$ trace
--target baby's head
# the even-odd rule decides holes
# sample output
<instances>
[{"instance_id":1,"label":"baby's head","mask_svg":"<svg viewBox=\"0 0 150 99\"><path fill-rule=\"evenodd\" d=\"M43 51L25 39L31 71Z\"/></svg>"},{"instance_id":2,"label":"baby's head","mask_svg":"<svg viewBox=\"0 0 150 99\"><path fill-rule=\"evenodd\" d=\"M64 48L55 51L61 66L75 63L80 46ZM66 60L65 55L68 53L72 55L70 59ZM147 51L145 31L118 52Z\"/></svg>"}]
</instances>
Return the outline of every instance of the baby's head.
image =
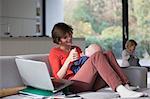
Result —
<instances>
[{"instance_id":1,"label":"baby's head","mask_svg":"<svg viewBox=\"0 0 150 99\"><path fill-rule=\"evenodd\" d=\"M94 53L99 51L103 51L100 45L94 44L92 44L88 46L85 50L85 55L89 57L94 54Z\"/></svg>"}]
</instances>

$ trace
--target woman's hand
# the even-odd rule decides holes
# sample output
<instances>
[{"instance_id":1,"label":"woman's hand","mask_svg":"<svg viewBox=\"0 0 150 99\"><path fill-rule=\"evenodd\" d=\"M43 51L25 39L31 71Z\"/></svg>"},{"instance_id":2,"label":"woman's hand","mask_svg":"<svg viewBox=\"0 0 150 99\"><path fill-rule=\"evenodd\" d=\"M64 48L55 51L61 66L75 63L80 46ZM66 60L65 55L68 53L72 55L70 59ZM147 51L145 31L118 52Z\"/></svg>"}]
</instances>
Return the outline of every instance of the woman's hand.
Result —
<instances>
[{"instance_id":1,"label":"woman's hand","mask_svg":"<svg viewBox=\"0 0 150 99\"><path fill-rule=\"evenodd\" d=\"M80 58L79 57L77 50L76 52L76 48L75 48L71 50L69 54L69 55L61 68L58 72L57 75L60 77L58 78L63 78L65 75L69 66L70 66L70 63Z\"/></svg>"},{"instance_id":2,"label":"woman's hand","mask_svg":"<svg viewBox=\"0 0 150 99\"><path fill-rule=\"evenodd\" d=\"M77 50L76 52L76 48L75 48L71 50L69 54L68 58L70 61L71 62L72 62L79 59L79 56Z\"/></svg>"}]
</instances>

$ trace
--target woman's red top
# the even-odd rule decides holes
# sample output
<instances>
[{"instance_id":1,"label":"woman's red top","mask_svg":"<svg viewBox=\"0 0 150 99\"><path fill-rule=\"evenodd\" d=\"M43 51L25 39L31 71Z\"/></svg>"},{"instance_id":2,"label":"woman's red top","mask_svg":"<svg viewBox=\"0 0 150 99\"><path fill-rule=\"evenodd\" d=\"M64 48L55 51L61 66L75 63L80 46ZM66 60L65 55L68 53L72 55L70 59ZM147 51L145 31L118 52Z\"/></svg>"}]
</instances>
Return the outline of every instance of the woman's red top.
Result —
<instances>
[{"instance_id":1,"label":"woman's red top","mask_svg":"<svg viewBox=\"0 0 150 99\"><path fill-rule=\"evenodd\" d=\"M50 65L51 67L53 72L53 76L58 79L60 78L58 76L57 73L60 69L62 65L63 66L64 63L68 56L70 52L67 52L57 47L55 47L51 49L49 55L49 59ZM62 78L67 79L69 79L73 77L74 75L71 69L69 67L68 69L65 76ZM74 49L75 47L78 53L82 53L81 49L79 47L75 46L73 46Z\"/></svg>"}]
</instances>

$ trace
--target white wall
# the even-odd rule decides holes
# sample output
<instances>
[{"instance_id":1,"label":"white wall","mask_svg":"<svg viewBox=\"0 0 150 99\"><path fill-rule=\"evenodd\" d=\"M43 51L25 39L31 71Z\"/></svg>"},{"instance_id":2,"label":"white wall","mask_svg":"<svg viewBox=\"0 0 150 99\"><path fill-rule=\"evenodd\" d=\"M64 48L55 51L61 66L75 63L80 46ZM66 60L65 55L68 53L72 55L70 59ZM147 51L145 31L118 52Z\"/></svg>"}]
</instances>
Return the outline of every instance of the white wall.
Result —
<instances>
[{"instance_id":1,"label":"white wall","mask_svg":"<svg viewBox=\"0 0 150 99\"><path fill-rule=\"evenodd\" d=\"M63 1L64 0L46 0L46 34L50 36L51 36L51 31L55 23L56 24L58 22L63 22L64 18L63 14L64 16L63 12L64 14L64 11L63 4L64 6Z\"/></svg>"}]
</instances>

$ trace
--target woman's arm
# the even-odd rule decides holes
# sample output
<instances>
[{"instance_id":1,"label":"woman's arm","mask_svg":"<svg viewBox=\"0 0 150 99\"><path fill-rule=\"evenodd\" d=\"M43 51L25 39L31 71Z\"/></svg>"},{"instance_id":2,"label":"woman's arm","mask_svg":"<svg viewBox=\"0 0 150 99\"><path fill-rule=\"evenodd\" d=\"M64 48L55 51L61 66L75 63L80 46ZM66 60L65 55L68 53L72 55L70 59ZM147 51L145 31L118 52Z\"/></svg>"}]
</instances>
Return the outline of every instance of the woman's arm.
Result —
<instances>
[{"instance_id":1,"label":"woman's arm","mask_svg":"<svg viewBox=\"0 0 150 99\"><path fill-rule=\"evenodd\" d=\"M67 58L63 65L60 69L57 74L59 77L59 78L63 78L64 77L66 73L68 68L72 62L78 59L79 59L78 52L77 53L76 48L75 48L71 50L68 57Z\"/></svg>"},{"instance_id":2,"label":"woman's arm","mask_svg":"<svg viewBox=\"0 0 150 99\"><path fill-rule=\"evenodd\" d=\"M57 75L61 80L65 75L66 73L70 63L71 63L71 60L68 58L67 58L63 65L57 73Z\"/></svg>"},{"instance_id":3,"label":"woman's arm","mask_svg":"<svg viewBox=\"0 0 150 99\"><path fill-rule=\"evenodd\" d=\"M79 58L77 53L75 49L72 49L69 54L67 58L66 59L63 64L61 62L62 58L61 60L59 56L61 54L56 52L58 51L54 50L51 50L49 57L50 64L52 68L54 77L56 78L60 78L60 79L64 77L66 75L68 68L70 65L70 63L74 62L73 61L78 59Z\"/></svg>"}]
</instances>

